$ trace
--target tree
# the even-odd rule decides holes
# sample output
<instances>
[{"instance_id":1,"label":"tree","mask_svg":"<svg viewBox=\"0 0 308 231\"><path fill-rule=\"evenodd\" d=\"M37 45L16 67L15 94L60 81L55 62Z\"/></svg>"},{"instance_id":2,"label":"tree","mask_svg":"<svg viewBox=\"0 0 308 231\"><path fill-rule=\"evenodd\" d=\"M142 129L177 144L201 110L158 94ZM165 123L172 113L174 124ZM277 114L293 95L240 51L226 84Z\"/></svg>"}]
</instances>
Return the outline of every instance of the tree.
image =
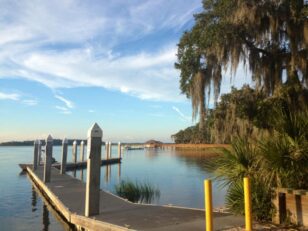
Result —
<instances>
[{"instance_id":1,"label":"tree","mask_svg":"<svg viewBox=\"0 0 308 231\"><path fill-rule=\"evenodd\" d=\"M184 33L178 45L178 60L175 67L181 71L180 83L182 92L192 99L193 105L193 113L203 110L204 102L200 97L204 92L208 92L208 101L211 94L211 88L214 87L214 98L217 99L220 89L222 68L227 68L231 65L232 72L236 71L240 63L246 65L252 73L252 79L257 83L257 88L263 91L268 95L272 95L283 82L284 77L286 82L297 83L307 86L308 76L308 13L303 0L269 0L265 1L251 0L203 0L203 12L195 16L195 26L188 32ZM196 76L199 71L203 73L203 83ZM200 114L200 122L204 122L204 116Z\"/></svg>"}]
</instances>

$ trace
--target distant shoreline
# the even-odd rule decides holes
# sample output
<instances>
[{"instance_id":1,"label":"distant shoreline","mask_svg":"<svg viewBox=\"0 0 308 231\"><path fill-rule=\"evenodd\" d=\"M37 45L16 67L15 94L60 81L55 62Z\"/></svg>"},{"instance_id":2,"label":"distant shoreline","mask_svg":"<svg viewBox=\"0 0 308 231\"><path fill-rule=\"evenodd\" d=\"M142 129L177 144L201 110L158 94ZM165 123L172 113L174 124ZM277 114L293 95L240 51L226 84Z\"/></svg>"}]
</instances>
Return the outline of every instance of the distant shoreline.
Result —
<instances>
[{"instance_id":1,"label":"distant shoreline","mask_svg":"<svg viewBox=\"0 0 308 231\"><path fill-rule=\"evenodd\" d=\"M160 147L159 145L158 148L167 148L188 149L199 149L218 148L228 148L231 146L228 144L186 144L166 143L162 143ZM4 142L0 143L0 147L13 146L11 147L22 146L33 146L34 144L34 140L29 140L27 141L14 141ZM78 145L82 141L84 141L86 145L87 141L86 140L76 139L68 139L68 145L72 145L75 140L76 140ZM54 139L53 141L53 145L56 146L61 146L62 144L62 139ZM138 143L134 142L136 143L122 143L122 145L143 145L146 143ZM41 140L42 145L45 145L45 140ZM103 140L102 145L106 144Z\"/></svg>"}]
</instances>

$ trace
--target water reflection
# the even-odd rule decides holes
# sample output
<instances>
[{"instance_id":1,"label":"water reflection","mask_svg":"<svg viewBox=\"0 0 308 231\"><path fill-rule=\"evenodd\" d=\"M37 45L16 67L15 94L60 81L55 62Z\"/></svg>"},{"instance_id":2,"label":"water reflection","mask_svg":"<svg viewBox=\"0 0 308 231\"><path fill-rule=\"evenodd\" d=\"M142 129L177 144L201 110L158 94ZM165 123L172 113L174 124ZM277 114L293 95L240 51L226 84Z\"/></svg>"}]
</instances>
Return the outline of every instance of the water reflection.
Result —
<instances>
[{"instance_id":1,"label":"water reflection","mask_svg":"<svg viewBox=\"0 0 308 231\"><path fill-rule=\"evenodd\" d=\"M159 150L155 148L147 148L146 150L145 148L145 153L146 157L150 158L148 159L153 159L158 157L159 155Z\"/></svg>"},{"instance_id":2,"label":"water reflection","mask_svg":"<svg viewBox=\"0 0 308 231\"><path fill-rule=\"evenodd\" d=\"M35 212L37 209L36 205L37 207L37 194L33 186L32 187L32 193L31 202L32 208L32 212Z\"/></svg>"},{"instance_id":3,"label":"water reflection","mask_svg":"<svg viewBox=\"0 0 308 231\"><path fill-rule=\"evenodd\" d=\"M118 180L122 179L121 178L121 163L119 163L118 166Z\"/></svg>"},{"instance_id":4,"label":"water reflection","mask_svg":"<svg viewBox=\"0 0 308 231\"><path fill-rule=\"evenodd\" d=\"M207 162L209 159L217 157L221 152L220 150L214 149L207 149L203 150L193 149L175 149L171 151L171 154L175 156L177 160L178 160L186 164L186 166L191 167L196 167L203 172L207 172L207 171L204 166L205 162Z\"/></svg>"},{"instance_id":5,"label":"water reflection","mask_svg":"<svg viewBox=\"0 0 308 231\"><path fill-rule=\"evenodd\" d=\"M83 181L84 181L84 176L83 171L85 170L81 169L80 172L80 180Z\"/></svg>"},{"instance_id":6,"label":"water reflection","mask_svg":"<svg viewBox=\"0 0 308 231\"><path fill-rule=\"evenodd\" d=\"M110 180L111 176L111 165L106 165L105 170L105 181L107 184Z\"/></svg>"},{"instance_id":7,"label":"water reflection","mask_svg":"<svg viewBox=\"0 0 308 231\"><path fill-rule=\"evenodd\" d=\"M42 216L43 220L42 218L43 224L43 229L41 230L45 231L48 231L48 228L50 224L49 217L49 212L46 205L45 204L44 202L43 207L43 218Z\"/></svg>"}]
</instances>

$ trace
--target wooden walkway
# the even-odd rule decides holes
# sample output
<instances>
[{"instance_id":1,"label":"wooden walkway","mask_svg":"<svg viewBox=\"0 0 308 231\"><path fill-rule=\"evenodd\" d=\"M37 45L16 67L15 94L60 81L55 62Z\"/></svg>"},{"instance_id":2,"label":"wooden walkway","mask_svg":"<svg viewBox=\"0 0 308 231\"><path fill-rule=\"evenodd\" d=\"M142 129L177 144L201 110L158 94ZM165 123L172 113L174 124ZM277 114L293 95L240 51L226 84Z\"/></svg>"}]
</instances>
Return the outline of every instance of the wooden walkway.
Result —
<instances>
[{"instance_id":1,"label":"wooden walkway","mask_svg":"<svg viewBox=\"0 0 308 231\"><path fill-rule=\"evenodd\" d=\"M100 195L100 214L89 218L84 216L85 204L85 183L68 175L61 175L56 167L52 167L51 174L51 182L46 184L42 182L43 176L43 167L39 166L37 170L33 171L30 164L25 168L31 179L44 196L53 206L57 211L67 222L75 225L79 228L83 228L89 230L157 230L165 231L174 230L180 231L192 230L196 231L201 230L205 231L204 216L204 211L196 209L180 208L165 206L148 205L134 204L107 192L101 190ZM243 217L238 217L224 213L214 213L214 224L215 230L224 230L229 228L242 226L245 223Z\"/></svg>"}]
</instances>

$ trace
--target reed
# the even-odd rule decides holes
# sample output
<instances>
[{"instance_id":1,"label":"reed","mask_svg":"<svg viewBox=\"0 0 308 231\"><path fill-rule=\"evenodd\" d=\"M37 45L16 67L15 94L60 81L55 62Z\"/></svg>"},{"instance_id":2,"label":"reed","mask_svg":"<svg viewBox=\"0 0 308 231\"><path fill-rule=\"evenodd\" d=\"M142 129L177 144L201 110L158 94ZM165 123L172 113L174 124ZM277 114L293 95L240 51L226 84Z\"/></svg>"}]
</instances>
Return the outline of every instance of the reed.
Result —
<instances>
[{"instance_id":1,"label":"reed","mask_svg":"<svg viewBox=\"0 0 308 231\"><path fill-rule=\"evenodd\" d=\"M139 182L134 182L130 180L122 180L119 184L115 186L115 190L117 195L121 197L125 198L132 202L139 203L151 203L155 198L159 198L160 196L160 190L152 185L148 182L138 183Z\"/></svg>"}]
</instances>

